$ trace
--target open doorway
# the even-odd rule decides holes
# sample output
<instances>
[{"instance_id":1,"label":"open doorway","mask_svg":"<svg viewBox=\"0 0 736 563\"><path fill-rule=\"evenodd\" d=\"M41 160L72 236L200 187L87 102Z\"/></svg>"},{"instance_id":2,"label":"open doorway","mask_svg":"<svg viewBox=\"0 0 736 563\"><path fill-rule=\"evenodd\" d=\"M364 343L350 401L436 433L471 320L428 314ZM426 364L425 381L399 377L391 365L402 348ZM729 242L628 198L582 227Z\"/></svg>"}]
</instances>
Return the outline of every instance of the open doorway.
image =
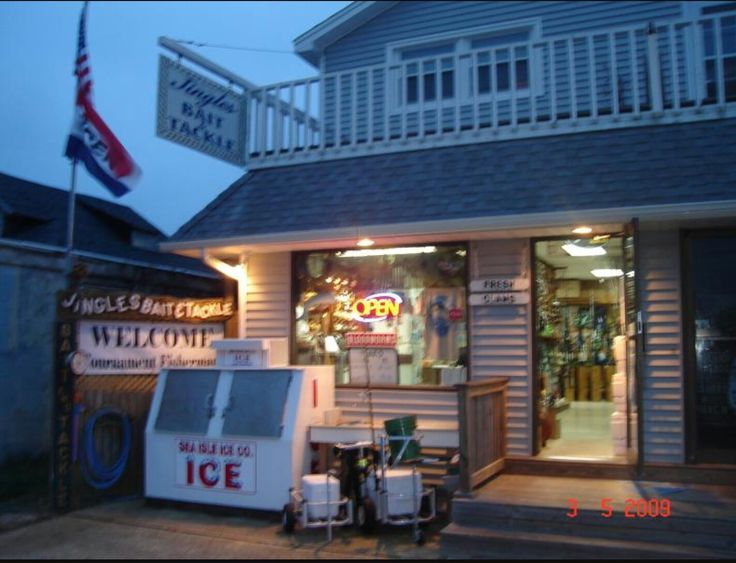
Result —
<instances>
[{"instance_id":1,"label":"open doorway","mask_svg":"<svg viewBox=\"0 0 736 563\"><path fill-rule=\"evenodd\" d=\"M587 239L538 241L534 243L535 290L534 324L536 348L535 371L539 419L537 439L539 450L538 457L543 459L627 462L627 389L623 237L606 235Z\"/></svg>"}]
</instances>

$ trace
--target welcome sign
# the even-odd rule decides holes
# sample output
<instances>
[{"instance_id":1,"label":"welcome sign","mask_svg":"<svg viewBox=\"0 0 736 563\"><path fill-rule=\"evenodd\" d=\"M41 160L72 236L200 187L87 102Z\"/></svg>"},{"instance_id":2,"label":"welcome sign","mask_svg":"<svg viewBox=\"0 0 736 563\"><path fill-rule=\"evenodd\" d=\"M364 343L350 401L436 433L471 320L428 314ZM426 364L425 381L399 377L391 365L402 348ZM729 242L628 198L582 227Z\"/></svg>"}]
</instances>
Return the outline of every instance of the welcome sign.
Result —
<instances>
[{"instance_id":1,"label":"welcome sign","mask_svg":"<svg viewBox=\"0 0 736 563\"><path fill-rule=\"evenodd\" d=\"M154 374L165 368L211 368L215 366L215 351L211 346L212 341L224 338L224 328L222 324L149 323L118 321L95 321L80 321L78 332L77 369L81 374L92 375L123 374Z\"/></svg>"},{"instance_id":2,"label":"welcome sign","mask_svg":"<svg viewBox=\"0 0 736 563\"><path fill-rule=\"evenodd\" d=\"M57 303L57 318L69 322L75 329L76 350L68 349L69 364L76 375L153 374L165 368L209 368L215 366L216 354L211 343L225 338L225 322L234 315L233 301L225 298L185 298L129 292L108 292L97 290L59 292Z\"/></svg>"},{"instance_id":3,"label":"welcome sign","mask_svg":"<svg viewBox=\"0 0 736 563\"><path fill-rule=\"evenodd\" d=\"M192 70L164 56L160 56L157 123L157 132L158 136L237 165L245 165L246 128L246 116L247 110L246 97L198 74Z\"/></svg>"}]
</instances>

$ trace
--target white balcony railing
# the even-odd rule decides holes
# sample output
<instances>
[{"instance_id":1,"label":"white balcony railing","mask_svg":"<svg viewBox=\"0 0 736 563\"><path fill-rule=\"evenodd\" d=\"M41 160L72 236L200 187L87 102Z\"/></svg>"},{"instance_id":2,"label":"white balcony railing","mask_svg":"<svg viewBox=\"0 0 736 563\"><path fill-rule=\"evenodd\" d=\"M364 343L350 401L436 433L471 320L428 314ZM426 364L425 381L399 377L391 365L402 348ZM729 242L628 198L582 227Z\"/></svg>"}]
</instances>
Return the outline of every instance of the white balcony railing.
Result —
<instances>
[{"instance_id":1,"label":"white balcony railing","mask_svg":"<svg viewBox=\"0 0 736 563\"><path fill-rule=\"evenodd\" d=\"M479 141L479 137L498 138L541 135L573 125L577 131L649 123L662 117L692 114L691 119L712 118L703 109L723 110L736 100L736 14L612 29L472 50L468 52L363 68L266 86L249 92L248 162L253 167L355 155L362 149L373 153Z\"/></svg>"}]
</instances>

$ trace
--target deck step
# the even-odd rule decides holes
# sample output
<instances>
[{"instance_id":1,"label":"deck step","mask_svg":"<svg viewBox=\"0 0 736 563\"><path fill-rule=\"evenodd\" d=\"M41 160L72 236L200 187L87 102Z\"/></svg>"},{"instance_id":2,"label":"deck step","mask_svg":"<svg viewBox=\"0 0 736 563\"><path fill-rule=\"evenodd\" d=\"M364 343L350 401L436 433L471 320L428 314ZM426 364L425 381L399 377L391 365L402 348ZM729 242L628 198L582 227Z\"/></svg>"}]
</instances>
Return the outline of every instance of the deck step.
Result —
<instances>
[{"instance_id":1,"label":"deck step","mask_svg":"<svg viewBox=\"0 0 736 563\"><path fill-rule=\"evenodd\" d=\"M455 495L452 501L452 527L447 530L447 545L464 541L458 538L477 536L474 542L482 548L513 547L514 540L524 546L521 550L530 556L545 557L545 549L556 550L563 554L575 550L576 557L600 555L594 550L576 547L578 542L600 547L605 557L736 557L736 487L604 479L588 479L510 475L502 474L469 496ZM668 500L666 517L659 510L664 500ZM576 507L571 512L571 501Z\"/></svg>"},{"instance_id":2,"label":"deck step","mask_svg":"<svg viewBox=\"0 0 736 563\"><path fill-rule=\"evenodd\" d=\"M659 526L645 525L642 521L628 522L600 517L600 521L583 518L563 522L540 517L534 518L519 516L492 516L482 513L474 513L460 510L454 501L453 506L453 523L462 526L482 528L508 534L541 533L565 537L604 539L639 538L651 542L687 547L691 546L698 547L706 546L736 554L736 538L730 530L726 531L724 523L710 523L710 529L701 523L701 530L690 530L684 523L659 521Z\"/></svg>"},{"instance_id":3,"label":"deck step","mask_svg":"<svg viewBox=\"0 0 736 563\"><path fill-rule=\"evenodd\" d=\"M567 517L568 506L552 507L482 502L455 498L453 502L453 522L460 525L477 526L480 521L486 528L522 531L534 531L542 529L554 533L591 537L615 537L626 534L643 535L662 541L677 544L715 545L736 551L736 536L733 532L736 522L736 515L707 517L699 517L674 514L667 518L626 518L621 506L615 505L613 515L609 518L603 517L600 510L579 510L575 518Z\"/></svg>"},{"instance_id":4,"label":"deck step","mask_svg":"<svg viewBox=\"0 0 736 563\"><path fill-rule=\"evenodd\" d=\"M443 448L425 447L421 447L420 453L424 457L434 457L444 459L450 459L457 452L457 448Z\"/></svg>"},{"instance_id":5,"label":"deck step","mask_svg":"<svg viewBox=\"0 0 736 563\"><path fill-rule=\"evenodd\" d=\"M440 487L446 484L445 477L452 474L458 468L452 466L451 462L453 457L457 452L457 448L436 448L420 447L420 456L417 458L399 462L398 467L402 467L406 468L416 466L417 470L422 476L422 482L425 487Z\"/></svg>"},{"instance_id":6,"label":"deck step","mask_svg":"<svg viewBox=\"0 0 736 563\"><path fill-rule=\"evenodd\" d=\"M628 538L615 539L582 537L526 531L510 532L506 530L497 530L452 523L441 531L440 547L444 556L451 557L497 559L525 558L618 559L624 558L665 559L684 559L693 558L704 559L733 557L733 552L706 547L674 545L647 541L633 541Z\"/></svg>"}]
</instances>

